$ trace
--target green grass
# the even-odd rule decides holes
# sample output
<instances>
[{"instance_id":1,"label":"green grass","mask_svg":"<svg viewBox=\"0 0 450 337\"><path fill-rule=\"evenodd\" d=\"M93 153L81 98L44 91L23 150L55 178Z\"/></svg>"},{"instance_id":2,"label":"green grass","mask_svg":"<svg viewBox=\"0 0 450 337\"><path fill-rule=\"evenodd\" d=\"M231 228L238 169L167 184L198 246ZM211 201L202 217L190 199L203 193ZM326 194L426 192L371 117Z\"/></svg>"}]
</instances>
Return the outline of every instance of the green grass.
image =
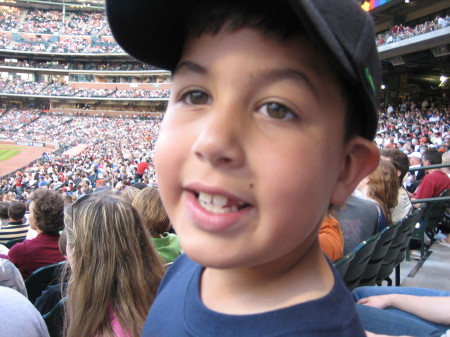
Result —
<instances>
[{"instance_id":1,"label":"green grass","mask_svg":"<svg viewBox=\"0 0 450 337\"><path fill-rule=\"evenodd\" d=\"M21 152L20 150L8 148L9 149L0 149L0 161L3 161L8 159L16 155Z\"/></svg>"}]
</instances>

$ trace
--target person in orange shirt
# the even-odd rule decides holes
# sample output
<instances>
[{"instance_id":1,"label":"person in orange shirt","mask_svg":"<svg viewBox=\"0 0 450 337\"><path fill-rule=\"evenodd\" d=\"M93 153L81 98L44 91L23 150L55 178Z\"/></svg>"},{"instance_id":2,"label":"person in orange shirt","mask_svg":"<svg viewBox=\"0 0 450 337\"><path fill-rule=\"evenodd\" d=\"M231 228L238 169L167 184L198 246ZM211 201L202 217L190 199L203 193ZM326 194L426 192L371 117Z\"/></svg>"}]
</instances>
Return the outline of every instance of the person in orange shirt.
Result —
<instances>
[{"instance_id":1,"label":"person in orange shirt","mask_svg":"<svg viewBox=\"0 0 450 337\"><path fill-rule=\"evenodd\" d=\"M344 240L342 232L340 228L339 223L335 218L330 215L328 215L322 222L319 232L319 238L320 246L322 250L329 259L333 262L338 260L343 257L344 247Z\"/></svg>"}]
</instances>

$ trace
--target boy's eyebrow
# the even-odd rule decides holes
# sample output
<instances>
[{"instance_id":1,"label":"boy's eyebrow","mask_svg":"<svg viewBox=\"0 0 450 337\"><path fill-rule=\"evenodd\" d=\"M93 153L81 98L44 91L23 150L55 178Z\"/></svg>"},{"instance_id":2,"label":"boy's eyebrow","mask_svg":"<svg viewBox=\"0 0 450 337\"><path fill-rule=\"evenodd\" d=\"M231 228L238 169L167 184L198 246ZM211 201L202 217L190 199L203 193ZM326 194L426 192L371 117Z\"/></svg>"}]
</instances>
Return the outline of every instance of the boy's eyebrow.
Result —
<instances>
[{"instance_id":1,"label":"boy's eyebrow","mask_svg":"<svg viewBox=\"0 0 450 337\"><path fill-rule=\"evenodd\" d=\"M186 71L189 72L194 72L200 74L205 75L208 73L207 69L199 65L189 61L185 61L180 63L179 63L173 72L172 77L175 77L178 73Z\"/></svg>"},{"instance_id":2,"label":"boy's eyebrow","mask_svg":"<svg viewBox=\"0 0 450 337\"><path fill-rule=\"evenodd\" d=\"M264 82L274 82L278 80L291 79L299 82L306 83L316 97L318 97L318 92L316 87L312 83L308 77L302 72L295 69L289 68L283 68L279 69L273 69L263 73L261 77L263 78ZM188 72L192 72L197 73L203 75L207 75L208 71L205 67L189 61L184 61L177 65L177 66L173 72L172 77L173 79L178 73Z\"/></svg>"},{"instance_id":3,"label":"boy's eyebrow","mask_svg":"<svg viewBox=\"0 0 450 337\"><path fill-rule=\"evenodd\" d=\"M264 80L270 82L279 80L290 79L307 84L307 85L312 91L315 96L318 97L318 93L317 89L310 80L307 75L302 72L295 69L289 68L284 68L280 69L276 69L270 70L263 75Z\"/></svg>"}]
</instances>

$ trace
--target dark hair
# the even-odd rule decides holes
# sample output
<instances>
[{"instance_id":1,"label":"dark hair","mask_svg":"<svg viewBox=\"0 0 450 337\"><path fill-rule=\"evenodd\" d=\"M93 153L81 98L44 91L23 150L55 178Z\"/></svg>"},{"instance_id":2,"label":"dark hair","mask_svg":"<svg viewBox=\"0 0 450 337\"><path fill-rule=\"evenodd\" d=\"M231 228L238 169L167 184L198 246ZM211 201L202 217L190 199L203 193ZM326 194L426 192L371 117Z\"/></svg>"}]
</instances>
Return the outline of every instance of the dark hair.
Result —
<instances>
[{"instance_id":1,"label":"dark hair","mask_svg":"<svg viewBox=\"0 0 450 337\"><path fill-rule=\"evenodd\" d=\"M0 219L7 219L9 218L8 213L9 202L0 202Z\"/></svg>"},{"instance_id":2,"label":"dark hair","mask_svg":"<svg viewBox=\"0 0 450 337\"><path fill-rule=\"evenodd\" d=\"M8 217L14 220L22 220L24 216L26 211L26 207L24 203L19 201L14 201L10 203L8 209Z\"/></svg>"},{"instance_id":3,"label":"dark hair","mask_svg":"<svg viewBox=\"0 0 450 337\"><path fill-rule=\"evenodd\" d=\"M423 153L423 157L422 159L430 162L430 165L435 165L442 164L442 156L440 152L438 150L434 149L428 149Z\"/></svg>"},{"instance_id":4,"label":"dark hair","mask_svg":"<svg viewBox=\"0 0 450 337\"><path fill-rule=\"evenodd\" d=\"M216 35L222 30L233 32L245 27L256 29L264 35L274 38L278 41L283 41L294 38L304 38L320 49L324 50L311 39L305 28L301 23L286 1L278 1L275 6L273 1L262 0L234 1L215 1L205 0L199 2L193 11L188 24L187 36L199 37L204 34ZM358 96L352 94L354 90L350 84L340 74L335 68L333 60L326 53L321 53L335 71L337 82L346 105L345 126L345 141L356 135L362 135L367 123L366 113L360 109L364 106Z\"/></svg>"},{"instance_id":5,"label":"dark hair","mask_svg":"<svg viewBox=\"0 0 450 337\"><path fill-rule=\"evenodd\" d=\"M402 184L403 180L409 169L409 161L408 157L405 153L398 149L390 148L385 148L387 149L382 149L380 152L382 157L389 159L396 169L400 171L401 173L399 177L400 184Z\"/></svg>"},{"instance_id":6,"label":"dark hair","mask_svg":"<svg viewBox=\"0 0 450 337\"><path fill-rule=\"evenodd\" d=\"M33 213L36 225L39 229L45 233L52 234L58 233L60 231L64 228L64 201L58 192L44 188L39 188L34 191L31 197L31 201L33 202Z\"/></svg>"}]
</instances>

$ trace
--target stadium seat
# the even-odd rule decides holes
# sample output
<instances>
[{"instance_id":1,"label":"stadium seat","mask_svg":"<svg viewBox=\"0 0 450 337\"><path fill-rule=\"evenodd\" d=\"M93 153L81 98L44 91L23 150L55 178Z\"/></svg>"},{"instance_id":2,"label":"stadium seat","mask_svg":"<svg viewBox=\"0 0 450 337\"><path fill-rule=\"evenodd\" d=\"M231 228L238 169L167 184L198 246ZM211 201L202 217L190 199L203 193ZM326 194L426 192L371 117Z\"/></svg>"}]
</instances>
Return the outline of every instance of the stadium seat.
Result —
<instances>
[{"instance_id":1,"label":"stadium seat","mask_svg":"<svg viewBox=\"0 0 450 337\"><path fill-rule=\"evenodd\" d=\"M64 317L64 304L67 300L67 296L59 301L48 313L43 315L43 318L47 326L49 333L50 337L62 337L63 333Z\"/></svg>"},{"instance_id":2,"label":"stadium seat","mask_svg":"<svg viewBox=\"0 0 450 337\"><path fill-rule=\"evenodd\" d=\"M345 283L349 290L352 290L358 286L362 276L371 257L371 256L380 237L380 233L377 233L361 243L353 250L355 254L354 258L351 261L343 277Z\"/></svg>"},{"instance_id":3,"label":"stadium seat","mask_svg":"<svg viewBox=\"0 0 450 337\"><path fill-rule=\"evenodd\" d=\"M380 238L377 243L359 283L359 286L366 286L375 285L376 283L377 276L385 257L397 233L398 228L400 227L400 223L396 223L384 229L380 233Z\"/></svg>"},{"instance_id":4,"label":"stadium seat","mask_svg":"<svg viewBox=\"0 0 450 337\"><path fill-rule=\"evenodd\" d=\"M355 252L353 251L351 251L343 257L335 262L334 265L335 267L338 271L342 278L345 274L351 262L355 256Z\"/></svg>"},{"instance_id":5,"label":"stadium seat","mask_svg":"<svg viewBox=\"0 0 450 337\"><path fill-rule=\"evenodd\" d=\"M36 300L46 288L48 285L53 284L60 282L60 278L61 272L67 262L67 261L57 263L42 267L33 272L25 281L25 285L27 289L28 298L33 304Z\"/></svg>"},{"instance_id":6,"label":"stadium seat","mask_svg":"<svg viewBox=\"0 0 450 337\"><path fill-rule=\"evenodd\" d=\"M9 249L11 249L15 244L23 242L25 239L25 237L21 238L18 238L7 241L4 245L5 246Z\"/></svg>"},{"instance_id":7,"label":"stadium seat","mask_svg":"<svg viewBox=\"0 0 450 337\"><path fill-rule=\"evenodd\" d=\"M425 243L426 235L430 238L432 243L434 239L434 236L437 232L437 228L440 223L444 221L446 209L450 207L450 200L443 200L430 203L426 206L424 213L423 219L419 222L420 226L414 229L411 239L418 241L420 245L420 249L421 257L424 257L425 251L431 244ZM450 188L441 193L439 197L446 197L450 196Z\"/></svg>"},{"instance_id":8,"label":"stadium seat","mask_svg":"<svg viewBox=\"0 0 450 337\"><path fill-rule=\"evenodd\" d=\"M393 281L389 278L395 268L399 266L401 261L403 261L407 247L408 247L411 236L416 224L420 219L422 215L422 210L419 209L403 219L401 223L398 227L396 235L389 248L382 263L376 279L376 284L381 285L382 281L386 280L391 287ZM399 277L396 281L396 284L399 283ZM403 254L403 258L400 262L400 258Z\"/></svg>"}]
</instances>

